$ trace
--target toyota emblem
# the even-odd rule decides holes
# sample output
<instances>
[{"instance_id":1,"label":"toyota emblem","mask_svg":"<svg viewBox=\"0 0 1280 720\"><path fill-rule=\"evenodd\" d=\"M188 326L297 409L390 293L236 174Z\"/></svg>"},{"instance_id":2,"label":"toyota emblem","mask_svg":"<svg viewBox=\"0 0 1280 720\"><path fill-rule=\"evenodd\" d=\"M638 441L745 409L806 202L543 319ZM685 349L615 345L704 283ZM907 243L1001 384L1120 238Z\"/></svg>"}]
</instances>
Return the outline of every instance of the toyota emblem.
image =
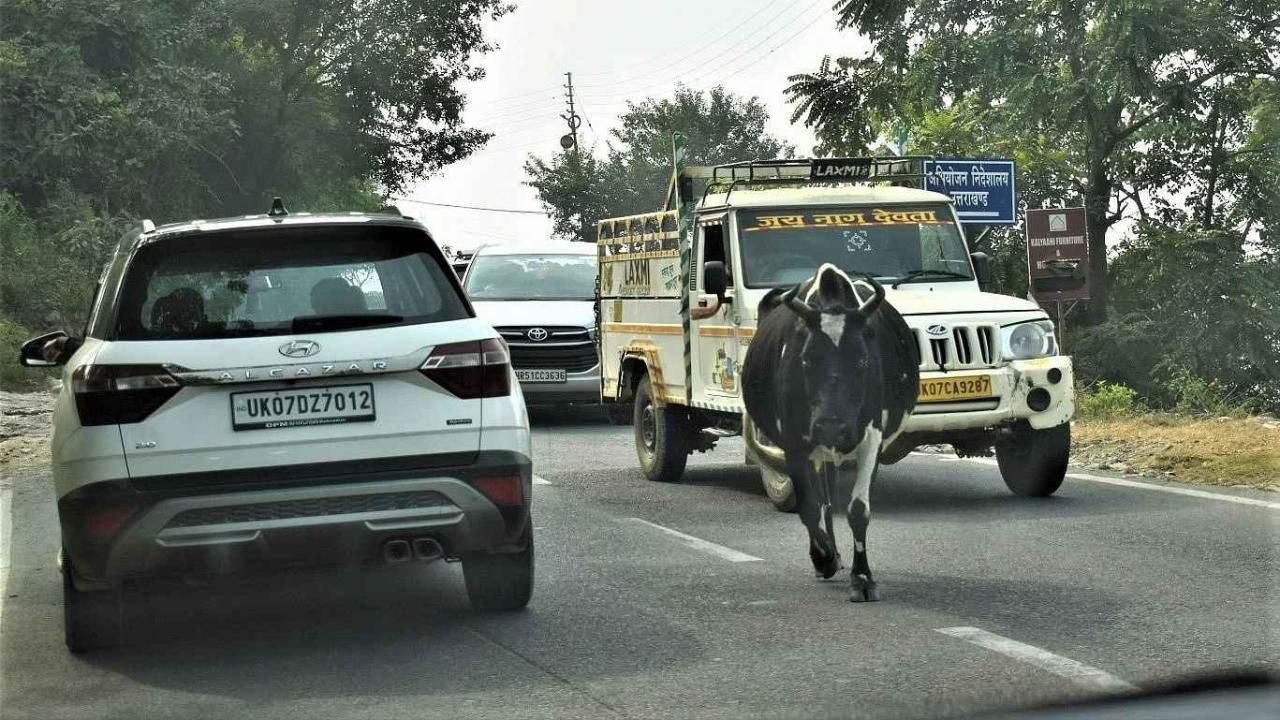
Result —
<instances>
[{"instance_id":1,"label":"toyota emblem","mask_svg":"<svg viewBox=\"0 0 1280 720\"><path fill-rule=\"evenodd\" d=\"M537 342L541 342L547 339L549 335L548 331L546 329L539 327L534 327L527 332L527 336L530 341Z\"/></svg>"},{"instance_id":2,"label":"toyota emblem","mask_svg":"<svg viewBox=\"0 0 1280 720\"><path fill-rule=\"evenodd\" d=\"M314 356L320 351L320 346L317 342L309 340L293 340L280 346L278 350L281 355L291 358L302 358Z\"/></svg>"},{"instance_id":3,"label":"toyota emblem","mask_svg":"<svg viewBox=\"0 0 1280 720\"><path fill-rule=\"evenodd\" d=\"M929 325L927 329L927 333L932 336L939 337L947 335L947 326L939 324Z\"/></svg>"}]
</instances>

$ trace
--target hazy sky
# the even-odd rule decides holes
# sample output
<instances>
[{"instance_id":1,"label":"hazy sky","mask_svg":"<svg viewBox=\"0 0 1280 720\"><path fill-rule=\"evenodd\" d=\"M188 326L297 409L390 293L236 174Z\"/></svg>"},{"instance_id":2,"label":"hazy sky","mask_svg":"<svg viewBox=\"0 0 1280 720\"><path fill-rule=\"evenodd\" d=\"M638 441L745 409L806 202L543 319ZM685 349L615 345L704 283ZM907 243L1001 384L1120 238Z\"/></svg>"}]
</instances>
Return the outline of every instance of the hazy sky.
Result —
<instances>
[{"instance_id":1,"label":"hazy sky","mask_svg":"<svg viewBox=\"0 0 1280 720\"><path fill-rule=\"evenodd\" d=\"M515 11L489 27L488 35L500 48L479 61L488 73L485 79L466 88L471 101L465 119L473 125L496 133L484 149L410 189L409 197L441 203L540 210L533 190L524 185L523 163L530 152L547 158L559 150L558 139L565 133L563 73L572 70L580 114L585 121L579 133L581 146L602 148L627 100L669 96L678 82L703 90L722 83L734 94L759 97L771 113L770 132L794 143L802 154L812 150L812 133L788 122L792 109L783 96L788 74L815 69L824 54L856 54L867 46L852 31L837 32L831 0L522 0ZM434 207L399 199L398 207L428 224L438 242L462 249L498 242L549 239L551 223L546 217Z\"/></svg>"}]
</instances>

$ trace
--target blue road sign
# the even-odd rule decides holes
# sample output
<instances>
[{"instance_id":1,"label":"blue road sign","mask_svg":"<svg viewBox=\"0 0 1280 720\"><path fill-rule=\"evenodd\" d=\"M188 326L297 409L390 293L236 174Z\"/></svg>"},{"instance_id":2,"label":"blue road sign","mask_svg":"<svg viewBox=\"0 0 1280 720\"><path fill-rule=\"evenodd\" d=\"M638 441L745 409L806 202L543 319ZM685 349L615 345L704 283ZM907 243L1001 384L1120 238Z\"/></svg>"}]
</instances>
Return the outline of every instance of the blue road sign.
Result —
<instances>
[{"instance_id":1,"label":"blue road sign","mask_svg":"<svg viewBox=\"0 0 1280 720\"><path fill-rule=\"evenodd\" d=\"M1014 160L985 160L951 159L925 162L926 189L946 194L953 198L958 219L964 224L983 225L1016 224L1016 185Z\"/></svg>"}]
</instances>

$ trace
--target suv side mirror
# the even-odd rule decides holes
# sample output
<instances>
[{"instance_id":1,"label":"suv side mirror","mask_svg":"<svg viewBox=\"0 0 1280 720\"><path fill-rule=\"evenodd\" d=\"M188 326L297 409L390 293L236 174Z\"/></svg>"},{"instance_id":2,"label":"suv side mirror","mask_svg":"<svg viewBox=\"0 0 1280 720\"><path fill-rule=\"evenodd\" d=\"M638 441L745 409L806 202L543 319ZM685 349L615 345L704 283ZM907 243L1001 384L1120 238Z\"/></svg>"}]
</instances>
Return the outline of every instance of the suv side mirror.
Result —
<instances>
[{"instance_id":1,"label":"suv side mirror","mask_svg":"<svg viewBox=\"0 0 1280 720\"><path fill-rule=\"evenodd\" d=\"M28 367L50 367L64 364L84 342L80 339L71 337L62 331L56 331L39 336L28 341L21 346L19 361L21 365Z\"/></svg>"},{"instance_id":2,"label":"suv side mirror","mask_svg":"<svg viewBox=\"0 0 1280 720\"><path fill-rule=\"evenodd\" d=\"M722 303L724 301L727 284L727 279L725 266L722 261L708 261L704 263L703 275L704 281L704 289L707 293L715 295Z\"/></svg>"},{"instance_id":3,"label":"suv side mirror","mask_svg":"<svg viewBox=\"0 0 1280 720\"><path fill-rule=\"evenodd\" d=\"M989 256L985 253L981 252L975 252L970 254L977 280L980 286L988 285L992 279L990 260Z\"/></svg>"}]
</instances>

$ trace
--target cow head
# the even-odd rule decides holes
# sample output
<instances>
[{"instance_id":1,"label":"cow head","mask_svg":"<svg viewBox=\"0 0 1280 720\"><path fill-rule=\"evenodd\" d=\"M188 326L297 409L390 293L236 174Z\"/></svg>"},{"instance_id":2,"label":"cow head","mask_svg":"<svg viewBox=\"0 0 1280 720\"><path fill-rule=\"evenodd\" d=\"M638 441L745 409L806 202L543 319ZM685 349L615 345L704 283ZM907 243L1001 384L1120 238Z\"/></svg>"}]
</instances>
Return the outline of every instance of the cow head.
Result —
<instances>
[{"instance_id":1,"label":"cow head","mask_svg":"<svg viewBox=\"0 0 1280 720\"><path fill-rule=\"evenodd\" d=\"M799 338L803 380L809 407L808 441L814 445L832 449L841 454L851 453L857 446L865 429L859 420L868 416L863 411L868 399L868 392L880 382L879 356L873 352L874 331L867 321L883 301L885 293L882 286L871 278L859 278L856 283L834 265L824 264L813 278L784 294L782 300L804 323Z\"/></svg>"}]
</instances>

